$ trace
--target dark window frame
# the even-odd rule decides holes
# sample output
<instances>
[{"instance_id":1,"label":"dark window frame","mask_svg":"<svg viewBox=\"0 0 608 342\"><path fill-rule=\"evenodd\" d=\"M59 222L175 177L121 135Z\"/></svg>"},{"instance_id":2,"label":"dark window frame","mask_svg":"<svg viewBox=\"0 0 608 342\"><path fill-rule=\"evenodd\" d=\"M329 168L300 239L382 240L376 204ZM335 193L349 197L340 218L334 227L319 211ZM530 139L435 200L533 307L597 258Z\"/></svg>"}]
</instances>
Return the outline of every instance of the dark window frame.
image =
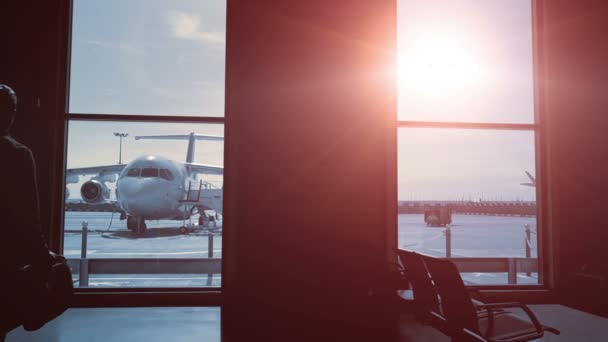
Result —
<instances>
[{"instance_id":1,"label":"dark window frame","mask_svg":"<svg viewBox=\"0 0 608 342\"><path fill-rule=\"evenodd\" d=\"M63 113L63 123L58 124L58 134L63 134L62 147L62 163L58 163L58 174L62 175L61 186L65 188L65 174L67 159L67 150L68 128L71 121L155 122L174 123L217 124L223 125L226 132L226 104L223 117L171 115L126 114L86 113L69 113L71 58L72 42L73 0L67 0L61 4L61 19L62 38L59 42L61 47L59 87L61 91L60 97L64 99L60 109ZM83 288L75 288L75 297L72 307L110 307L133 306L220 306L223 284L219 287L163 287ZM52 250L63 252L65 200L65 192L61 191L59 202L54 204L54 208L60 213L55 219L55 226L49 233L49 242ZM228 53L229 49L227 44L224 58L226 62L225 67L224 101L227 105L228 73ZM226 18L232 1L226 0ZM226 31L228 31L228 20L226 20ZM222 250L225 248L222 238Z\"/></svg>"},{"instance_id":2,"label":"dark window frame","mask_svg":"<svg viewBox=\"0 0 608 342\"><path fill-rule=\"evenodd\" d=\"M537 222L538 274L539 284L488 285L478 284L470 286L495 293L499 298L501 292L508 293L514 291L532 291L538 294L534 297L539 297L538 292L541 289L541 298L546 290L550 290L553 286L551 237L550 228L548 224L548 207L546 199L548 194L546 167L546 149L545 138L544 111L542 86L542 70L539 66L543 58L542 51L542 37L541 33L542 21L541 13L542 9L542 0L531 0L532 22L532 47L534 107L534 123L482 122L469 122L465 121L459 122L434 121L396 120L395 129L408 128L464 129L491 130L513 130L533 132L535 144L536 193L537 213ZM398 240L398 227L395 227L394 238Z\"/></svg>"},{"instance_id":3,"label":"dark window frame","mask_svg":"<svg viewBox=\"0 0 608 342\"><path fill-rule=\"evenodd\" d=\"M498 298L505 298L516 293L529 293L533 301L546 297L547 290L553 287L551 233L548 221L548 194L546 162L547 148L545 141L546 129L542 119L545 110L543 97L542 68L538 67L543 58L541 29L543 25L542 12L542 0L532 0L534 72L534 95L536 120L534 124L501 124L395 121L394 129L401 127L433 127L491 129L509 129L534 130L536 138L535 154L536 158L537 194L537 224L539 231L539 276L543 281L543 285L483 286L483 291ZM230 21L231 13L238 9L238 1L227 0L226 41L225 117L215 117L147 115L94 114L68 113L71 43L72 0L66 0L61 3L61 23L62 38L58 43L61 47L59 71L58 96L64 100L59 111L64 112L63 121L57 124L58 140L61 142L58 155L64 159L56 165L55 174L61 176L60 190L65 188L65 171L68 125L70 120L97 121L165 122L222 124L226 133L227 116L229 112L230 66L231 41L229 38L231 25ZM82 288L77 289L73 307L163 306L220 305L224 282L220 288L112 288L104 289ZM52 203L53 211L60 214L53 217L53 229L49 230L50 247L56 251L63 251L64 191L58 191L61 195ZM397 239L397 230L395 226L393 236Z\"/></svg>"}]
</instances>

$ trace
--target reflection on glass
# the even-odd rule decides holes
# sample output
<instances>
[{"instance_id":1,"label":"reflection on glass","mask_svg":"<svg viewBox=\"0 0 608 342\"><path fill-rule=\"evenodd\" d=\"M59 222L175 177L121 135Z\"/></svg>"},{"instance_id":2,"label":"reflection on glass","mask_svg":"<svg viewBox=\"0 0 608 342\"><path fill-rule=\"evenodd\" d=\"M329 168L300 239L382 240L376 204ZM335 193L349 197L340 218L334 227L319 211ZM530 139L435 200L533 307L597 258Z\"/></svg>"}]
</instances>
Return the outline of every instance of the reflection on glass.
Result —
<instances>
[{"instance_id":1,"label":"reflection on glass","mask_svg":"<svg viewBox=\"0 0 608 342\"><path fill-rule=\"evenodd\" d=\"M480 284L523 284L538 283L538 259L537 239L534 138L534 131L518 131L451 129L398 128L398 175L399 193L398 246L402 248L440 257L452 257L461 270L467 268L467 273L461 274L466 282ZM483 258L501 258L492 271L487 270ZM515 267L509 274L510 263ZM471 260L459 261L463 257Z\"/></svg>"},{"instance_id":2,"label":"reflection on glass","mask_svg":"<svg viewBox=\"0 0 608 342\"><path fill-rule=\"evenodd\" d=\"M69 125L67 164L64 253L75 269L80 286L217 286L220 280L223 188L223 125L80 121L71 121ZM112 133L117 130L130 133L119 145ZM83 277L82 262L89 266L89 273ZM124 164L115 163L121 153Z\"/></svg>"},{"instance_id":3,"label":"reflection on glass","mask_svg":"<svg viewBox=\"0 0 608 342\"><path fill-rule=\"evenodd\" d=\"M124 114L224 116L224 102L226 7L226 0L111 0L97 1L75 0L73 6L69 112L74 113Z\"/></svg>"},{"instance_id":4,"label":"reflection on glass","mask_svg":"<svg viewBox=\"0 0 608 342\"><path fill-rule=\"evenodd\" d=\"M530 0L491 1L483 0L398 0L398 116L400 120L418 121L479 122L532 123L534 119L533 102L532 8Z\"/></svg>"}]
</instances>

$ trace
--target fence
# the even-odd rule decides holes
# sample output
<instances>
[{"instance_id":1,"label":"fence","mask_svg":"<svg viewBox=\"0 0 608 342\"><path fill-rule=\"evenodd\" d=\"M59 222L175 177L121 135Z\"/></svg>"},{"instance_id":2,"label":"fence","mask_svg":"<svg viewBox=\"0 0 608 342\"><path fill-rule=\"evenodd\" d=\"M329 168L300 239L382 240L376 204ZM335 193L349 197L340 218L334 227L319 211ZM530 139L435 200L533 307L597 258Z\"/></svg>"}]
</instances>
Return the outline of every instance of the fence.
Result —
<instances>
[{"instance_id":1,"label":"fence","mask_svg":"<svg viewBox=\"0 0 608 342\"><path fill-rule=\"evenodd\" d=\"M88 228L86 222L83 223L81 257L67 260L73 272L79 274L79 285L83 287L89 286L89 274L208 274L209 283L212 275L221 273L221 258L213 258L214 238L218 233L208 232L208 258L182 258L178 259L172 258L163 259L153 258L130 258L126 259L112 258L100 258L88 259L87 254L87 244ZM525 239L526 257L451 257L451 228L448 224L444 232L446 240L446 257L453 261L462 273L508 273L508 284L517 284L517 273L526 273L529 277L531 273L538 272L538 258L531 258L530 225L525 225Z\"/></svg>"}]
</instances>

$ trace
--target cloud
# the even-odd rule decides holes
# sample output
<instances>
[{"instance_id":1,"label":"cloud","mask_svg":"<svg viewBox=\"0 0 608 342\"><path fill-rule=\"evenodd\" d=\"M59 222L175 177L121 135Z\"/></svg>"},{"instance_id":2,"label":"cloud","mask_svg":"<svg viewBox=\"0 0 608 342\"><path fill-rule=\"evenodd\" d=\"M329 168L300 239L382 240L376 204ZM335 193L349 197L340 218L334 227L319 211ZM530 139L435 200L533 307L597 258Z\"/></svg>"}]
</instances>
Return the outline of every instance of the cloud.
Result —
<instances>
[{"instance_id":1,"label":"cloud","mask_svg":"<svg viewBox=\"0 0 608 342\"><path fill-rule=\"evenodd\" d=\"M174 37L178 39L189 40L193 40L208 44L219 45L225 44L225 33L223 32L205 31L201 29L201 20L199 16L193 15L178 11L175 11L169 14L168 22L171 27Z\"/></svg>"}]
</instances>

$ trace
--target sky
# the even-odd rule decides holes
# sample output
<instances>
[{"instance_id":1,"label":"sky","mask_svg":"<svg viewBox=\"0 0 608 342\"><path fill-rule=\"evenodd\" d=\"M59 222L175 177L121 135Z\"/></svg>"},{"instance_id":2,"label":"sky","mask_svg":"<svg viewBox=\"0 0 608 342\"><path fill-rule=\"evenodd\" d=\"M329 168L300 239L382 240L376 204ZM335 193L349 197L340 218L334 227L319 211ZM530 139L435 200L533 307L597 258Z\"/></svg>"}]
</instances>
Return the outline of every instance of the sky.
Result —
<instances>
[{"instance_id":1,"label":"sky","mask_svg":"<svg viewBox=\"0 0 608 342\"><path fill-rule=\"evenodd\" d=\"M75 0L73 13L71 70L69 112L74 113L170 115L224 117L225 28L226 1L172 0ZM179 161L185 161L187 141L137 141L133 138L138 135L187 134L191 132L223 136L224 126L217 124L110 122L105 121L71 121L68 128L67 168L100 165L110 165L118 162L119 140L113 133L128 133L122 144L122 160L124 164L141 155L158 155ZM196 141L195 162L223 166L223 142ZM71 198L79 198L79 187L85 180L82 176L79 183L68 185ZM221 177L207 176L207 180L221 185ZM114 184L108 183L111 190Z\"/></svg>"},{"instance_id":2,"label":"sky","mask_svg":"<svg viewBox=\"0 0 608 342\"><path fill-rule=\"evenodd\" d=\"M75 0L73 14L70 113L92 113L173 115L224 116L225 32L226 3L220 0L103 0Z\"/></svg>"},{"instance_id":3,"label":"sky","mask_svg":"<svg viewBox=\"0 0 608 342\"><path fill-rule=\"evenodd\" d=\"M531 0L398 0L398 39L397 43L398 87L398 119L410 121L476 122L491 123L534 123L532 28ZM528 131L398 128L398 195L400 200L535 200L535 188L519 185L529 181L524 171L535 174L534 132Z\"/></svg>"},{"instance_id":4,"label":"sky","mask_svg":"<svg viewBox=\"0 0 608 342\"><path fill-rule=\"evenodd\" d=\"M398 36L399 120L527 123L534 123L532 44L532 20L530 0L399 0L398 5Z\"/></svg>"},{"instance_id":5,"label":"sky","mask_svg":"<svg viewBox=\"0 0 608 342\"><path fill-rule=\"evenodd\" d=\"M225 38L226 2L218 0L74 0L69 111L73 113L224 116ZM398 116L400 120L525 123L534 123L533 101L531 8L530 0L398 0ZM534 134L529 131L495 131L398 128L399 200L451 200L458 199L535 200L535 190L518 184L529 181L523 171L534 173ZM72 121L69 126L67 167L77 167L112 164L118 161L119 139L112 134L118 132L130 134L123 141L123 163L142 154L154 154L177 160L185 159L187 141L134 141L134 135L206 133L223 136L223 125ZM196 162L223 165L223 143L198 141ZM78 185L71 184L71 198L78 197Z\"/></svg>"}]
</instances>

